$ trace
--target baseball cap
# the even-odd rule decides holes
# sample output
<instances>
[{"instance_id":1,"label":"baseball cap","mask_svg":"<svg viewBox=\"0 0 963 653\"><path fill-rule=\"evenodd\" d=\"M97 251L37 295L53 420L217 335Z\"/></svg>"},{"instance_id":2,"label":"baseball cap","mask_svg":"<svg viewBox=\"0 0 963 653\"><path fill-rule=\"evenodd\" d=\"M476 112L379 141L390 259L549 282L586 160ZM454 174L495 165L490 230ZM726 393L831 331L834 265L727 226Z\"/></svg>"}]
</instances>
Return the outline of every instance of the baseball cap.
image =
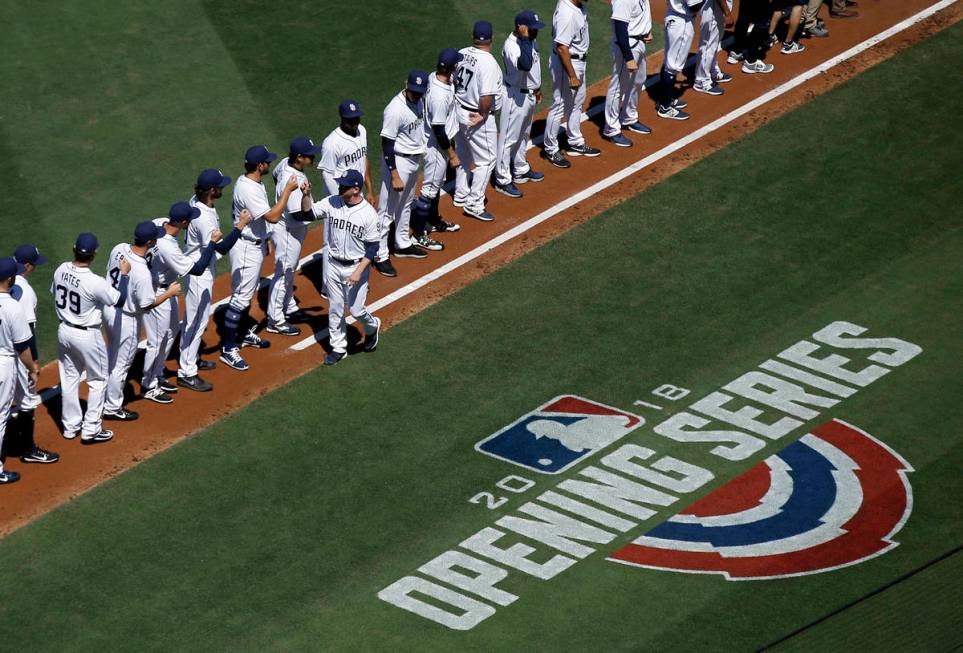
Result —
<instances>
[{"instance_id":1,"label":"baseball cap","mask_svg":"<svg viewBox=\"0 0 963 653\"><path fill-rule=\"evenodd\" d=\"M95 235L89 232L85 232L78 235L75 243L74 250L78 253L89 254L95 252L99 245L98 241Z\"/></svg>"},{"instance_id":2,"label":"baseball cap","mask_svg":"<svg viewBox=\"0 0 963 653\"><path fill-rule=\"evenodd\" d=\"M357 118L363 116L364 112L360 109L360 104L355 100L348 99L341 102L339 106L339 114L341 118Z\"/></svg>"},{"instance_id":3,"label":"baseball cap","mask_svg":"<svg viewBox=\"0 0 963 653\"><path fill-rule=\"evenodd\" d=\"M525 10L516 15L515 20L515 26L525 25L531 29L542 29L547 25L539 20L538 16L533 10Z\"/></svg>"},{"instance_id":4,"label":"baseball cap","mask_svg":"<svg viewBox=\"0 0 963 653\"><path fill-rule=\"evenodd\" d=\"M178 223L187 222L196 218L200 215L200 209L196 207L192 207L187 201L181 201L172 205L169 211L169 221Z\"/></svg>"},{"instance_id":5,"label":"baseball cap","mask_svg":"<svg viewBox=\"0 0 963 653\"><path fill-rule=\"evenodd\" d=\"M458 63L463 60L464 56L456 49L449 47L444 49L439 53L438 62L439 67L443 66L451 70Z\"/></svg>"},{"instance_id":6,"label":"baseball cap","mask_svg":"<svg viewBox=\"0 0 963 653\"><path fill-rule=\"evenodd\" d=\"M267 145L257 145L248 148L245 154L245 163L252 164L269 163L275 160L278 155L268 150Z\"/></svg>"},{"instance_id":7,"label":"baseball cap","mask_svg":"<svg viewBox=\"0 0 963 653\"><path fill-rule=\"evenodd\" d=\"M364 179L362 175L358 170L352 169L348 169L342 177L335 179L335 181L339 186L350 187L362 187L364 183Z\"/></svg>"},{"instance_id":8,"label":"baseball cap","mask_svg":"<svg viewBox=\"0 0 963 653\"><path fill-rule=\"evenodd\" d=\"M409 73L407 83L407 90L417 93L423 94L427 91L428 75L427 73L421 70L414 70Z\"/></svg>"},{"instance_id":9,"label":"baseball cap","mask_svg":"<svg viewBox=\"0 0 963 653\"><path fill-rule=\"evenodd\" d=\"M25 270L24 266L18 263L16 259L12 257L7 257L3 258L0 258L0 280L4 280L9 279L14 276L21 273Z\"/></svg>"},{"instance_id":10,"label":"baseball cap","mask_svg":"<svg viewBox=\"0 0 963 653\"><path fill-rule=\"evenodd\" d=\"M29 263L35 266L41 265L49 260L39 252L37 247L33 245L25 244L17 247L14 253L14 257L18 263L23 264Z\"/></svg>"},{"instance_id":11,"label":"baseball cap","mask_svg":"<svg viewBox=\"0 0 963 653\"><path fill-rule=\"evenodd\" d=\"M166 232L163 227L158 225L152 221L148 220L140 223L135 228L134 236L136 244L145 244L151 240L155 240L162 237Z\"/></svg>"},{"instance_id":12,"label":"baseball cap","mask_svg":"<svg viewBox=\"0 0 963 653\"><path fill-rule=\"evenodd\" d=\"M295 155L314 156L322 150L321 146L316 146L310 138L306 137L297 137L291 141L290 148L290 154Z\"/></svg>"},{"instance_id":13,"label":"baseball cap","mask_svg":"<svg viewBox=\"0 0 963 653\"><path fill-rule=\"evenodd\" d=\"M200 173L197 179L196 186L206 189L215 188L223 188L230 184L232 180L231 177L222 174L220 170L216 169L206 169Z\"/></svg>"},{"instance_id":14,"label":"baseball cap","mask_svg":"<svg viewBox=\"0 0 963 653\"><path fill-rule=\"evenodd\" d=\"M473 40L481 42L487 42L492 40L493 36L493 28L490 22L482 20L475 23L473 29Z\"/></svg>"}]
</instances>

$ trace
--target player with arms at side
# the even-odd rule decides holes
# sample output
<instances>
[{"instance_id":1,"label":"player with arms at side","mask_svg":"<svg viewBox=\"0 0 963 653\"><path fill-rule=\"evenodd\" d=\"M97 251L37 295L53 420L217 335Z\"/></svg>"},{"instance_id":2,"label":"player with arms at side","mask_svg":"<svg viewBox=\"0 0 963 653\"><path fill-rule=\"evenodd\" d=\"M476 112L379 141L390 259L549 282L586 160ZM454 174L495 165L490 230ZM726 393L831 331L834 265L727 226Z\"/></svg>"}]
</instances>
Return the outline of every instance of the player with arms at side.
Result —
<instances>
[{"instance_id":1,"label":"player with arms at side","mask_svg":"<svg viewBox=\"0 0 963 653\"><path fill-rule=\"evenodd\" d=\"M664 59L657 91L658 96L657 115L662 118L682 121L689 119L690 115L683 111L689 104L675 96L676 77L685 67L694 35L694 19L708 0L667 0L667 10L664 22Z\"/></svg>"},{"instance_id":2,"label":"player with arms at side","mask_svg":"<svg viewBox=\"0 0 963 653\"><path fill-rule=\"evenodd\" d=\"M611 18L613 33L611 48L613 60L613 71L605 102L605 125L603 129L603 137L619 147L631 147L633 143L621 133L623 128L642 135L651 133L651 129L638 120L638 102L646 81L646 44L652 41L652 26L649 0L613 0Z\"/></svg>"},{"instance_id":3,"label":"player with arms at side","mask_svg":"<svg viewBox=\"0 0 963 653\"><path fill-rule=\"evenodd\" d=\"M320 159L317 168L321 175L327 195L338 195L338 185L336 180L341 177L350 169L356 170L363 176L368 200L373 206L377 206L371 180L370 165L367 155L367 136L365 127L360 123L364 113L356 100L347 99L341 102L339 106L340 125L331 132L322 142Z\"/></svg>"},{"instance_id":4,"label":"player with arms at side","mask_svg":"<svg viewBox=\"0 0 963 653\"><path fill-rule=\"evenodd\" d=\"M726 27L731 27L730 23L733 18L731 11L732 7L732 0L707 0L701 11L700 18L700 37L698 55L699 59L697 64L693 90L710 95L717 96L721 95L725 92L718 84L731 82L733 78L727 73L721 71L718 61L718 54L720 50L722 34Z\"/></svg>"}]
</instances>

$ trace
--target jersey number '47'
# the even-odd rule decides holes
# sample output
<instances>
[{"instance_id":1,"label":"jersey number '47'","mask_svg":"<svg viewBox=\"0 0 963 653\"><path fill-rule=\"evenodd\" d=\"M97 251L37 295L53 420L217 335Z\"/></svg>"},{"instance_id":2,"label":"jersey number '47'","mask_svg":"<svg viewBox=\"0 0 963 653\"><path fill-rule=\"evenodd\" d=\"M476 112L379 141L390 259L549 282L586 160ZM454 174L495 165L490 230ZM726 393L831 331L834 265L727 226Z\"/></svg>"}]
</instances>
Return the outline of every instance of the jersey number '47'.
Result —
<instances>
[{"instance_id":1,"label":"jersey number '47'","mask_svg":"<svg viewBox=\"0 0 963 653\"><path fill-rule=\"evenodd\" d=\"M81 310L81 299L79 293L73 290L68 290L65 286L58 284L55 289L56 293L56 307L62 310L66 309L69 303L69 310L75 314L79 314Z\"/></svg>"},{"instance_id":2,"label":"jersey number '47'","mask_svg":"<svg viewBox=\"0 0 963 653\"><path fill-rule=\"evenodd\" d=\"M465 67L460 67L456 75L455 84L457 90L462 91L468 86L474 74L474 71Z\"/></svg>"}]
</instances>

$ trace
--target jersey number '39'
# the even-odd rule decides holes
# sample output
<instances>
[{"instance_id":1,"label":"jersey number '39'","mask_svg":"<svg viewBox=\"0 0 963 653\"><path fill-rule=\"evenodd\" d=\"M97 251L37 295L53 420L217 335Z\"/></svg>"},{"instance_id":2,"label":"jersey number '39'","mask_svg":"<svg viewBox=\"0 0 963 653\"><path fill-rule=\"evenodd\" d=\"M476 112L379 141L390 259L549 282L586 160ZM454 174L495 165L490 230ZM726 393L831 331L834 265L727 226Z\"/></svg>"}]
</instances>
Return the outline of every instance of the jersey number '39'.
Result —
<instances>
[{"instance_id":1,"label":"jersey number '39'","mask_svg":"<svg viewBox=\"0 0 963 653\"><path fill-rule=\"evenodd\" d=\"M81 299L79 293L72 290L68 291L66 287L58 284L55 289L56 291L56 307L62 310L66 308L69 302L71 312L75 314L79 314L81 309Z\"/></svg>"}]
</instances>

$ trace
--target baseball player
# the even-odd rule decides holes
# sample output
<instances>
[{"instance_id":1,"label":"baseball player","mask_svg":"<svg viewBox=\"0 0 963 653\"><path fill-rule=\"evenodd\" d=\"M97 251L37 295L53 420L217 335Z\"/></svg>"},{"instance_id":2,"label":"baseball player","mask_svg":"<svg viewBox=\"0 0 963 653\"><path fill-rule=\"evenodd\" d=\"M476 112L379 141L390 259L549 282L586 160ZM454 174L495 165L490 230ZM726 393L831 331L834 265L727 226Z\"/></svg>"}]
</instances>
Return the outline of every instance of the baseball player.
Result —
<instances>
[{"instance_id":1,"label":"baseball player","mask_svg":"<svg viewBox=\"0 0 963 653\"><path fill-rule=\"evenodd\" d=\"M123 406L124 392L128 373L136 354L144 314L179 294L181 289L179 283L174 283L160 295L155 295L151 272L147 262L148 253L165 233L165 229L151 221L146 221L136 225L133 244L121 243L112 249L107 267L108 278L115 289L119 288L121 261L127 261L130 265L128 291L125 303L120 307L108 306L104 307L104 321L107 326L108 376L103 418L107 420L132 421L139 417L136 412L128 410Z\"/></svg>"},{"instance_id":2,"label":"baseball player","mask_svg":"<svg viewBox=\"0 0 963 653\"><path fill-rule=\"evenodd\" d=\"M74 439L80 431L82 445L89 445L110 441L113 436L112 431L101 428L108 368L108 358L101 327L103 309L107 306L121 307L126 302L128 291L130 264L127 260L120 260L116 289L104 278L91 272L90 266L98 247L97 237L90 233L81 233L74 244L74 261L61 264L54 273L50 290L54 297L56 314L61 323L58 330L58 353L62 407L63 436L67 439ZM84 371L87 376L88 395L86 413L82 413L79 396L79 382Z\"/></svg>"},{"instance_id":3,"label":"baseball player","mask_svg":"<svg viewBox=\"0 0 963 653\"><path fill-rule=\"evenodd\" d=\"M206 270L200 275L188 276L185 300L185 315L182 327L177 385L194 391L205 392L213 389L213 385L198 375L199 369L212 369L215 363L200 361L199 349L212 311L212 293L216 270L216 258L210 261ZM250 218L240 228L236 227L222 239L219 217L213 204L222 196L224 188L233 180L216 169L206 169L199 174L195 186L195 194L188 203L200 211L200 215L191 221L187 230L185 246L185 254L190 257L197 257L202 249L212 243L217 256L225 256L237 241Z\"/></svg>"},{"instance_id":4,"label":"baseball player","mask_svg":"<svg viewBox=\"0 0 963 653\"><path fill-rule=\"evenodd\" d=\"M196 259L187 256L181 249L177 239L178 234L194 219L201 215L201 209L186 202L177 202L170 208L167 219L156 221L166 230L150 252L150 266L155 295L165 295L179 277L186 275L197 276L202 275L208 270L215 253L214 242L222 236L218 231L211 233L211 242L201 249ZM181 328L177 295L175 294L157 305L144 316L144 324L147 342L141 386L144 398L162 404L170 404L173 400L169 393L176 392L177 386L168 383L164 377L165 363L173 342Z\"/></svg>"},{"instance_id":5,"label":"baseball player","mask_svg":"<svg viewBox=\"0 0 963 653\"><path fill-rule=\"evenodd\" d=\"M742 62L741 72L748 74L769 74L775 69L772 64L765 61L766 52L769 46L769 25L772 15L772 0L740 0L738 7L738 15L734 28L735 42L727 60L729 64L736 64Z\"/></svg>"},{"instance_id":6,"label":"baseball player","mask_svg":"<svg viewBox=\"0 0 963 653\"><path fill-rule=\"evenodd\" d=\"M494 216L485 209L485 192L496 163L498 142L498 132L495 122L495 113L500 107L504 92L502 72L491 52L492 47L493 29L489 21L477 21L473 29L473 45L460 51L463 57L457 68L455 79L456 114L459 126L456 142L460 164L456 171L456 191L453 199L454 205L462 208L465 215L484 221L494 221Z\"/></svg>"},{"instance_id":7,"label":"baseball player","mask_svg":"<svg viewBox=\"0 0 963 653\"><path fill-rule=\"evenodd\" d=\"M56 463L59 459L59 455L45 450L37 446L34 438L35 420L35 410L41 403L41 399L36 390L36 385L30 382L31 369L18 361L16 366L17 370L17 382L14 396L13 419L12 423L19 440L20 461L27 463ZM15 278L14 286L10 290L11 296L19 302L31 332L31 338L28 343L33 360L40 360L36 340L36 312L38 301L37 296L27 279L37 267L46 263L48 259L40 253L36 246L27 244L16 247L14 258L22 270ZM9 442L11 433L7 437Z\"/></svg>"},{"instance_id":8,"label":"baseball player","mask_svg":"<svg viewBox=\"0 0 963 653\"><path fill-rule=\"evenodd\" d=\"M676 75L684 70L694 35L694 21L705 2L714 0L667 0L667 11L664 23L664 60L660 75L660 81L658 91L660 98L657 107L657 115L665 119L688 120L690 115L682 110L687 107L687 102L675 97L675 87Z\"/></svg>"},{"instance_id":9,"label":"baseball player","mask_svg":"<svg viewBox=\"0 0 963 653\"><path fill-rule=\"evenodd\" d=\"M516 184L542 180L545 175L532 170L527 161L526 155L536 104L541 102L541 68L537 40L538 31L546 27L534 11L525 10L515 16L515 30L507 37L503 46L502 55L505 71L506 100L501 112L498 146L498 158L494 182L496 191L513 198L521 198L523 194Z\"/></svg>"},{"instance_id":10,"label":"baseball player","mask_svg":"<svg viewBox=\"0 0 963 653\"><path fill-rule=\"evenodd\" d=\"M10 292L15 282L16 275L24 270L14 258L2 258L0 262L0 450L2 450L10 411L16 390L18 362L28 370L28 383L32 388L36 388L40 371L39 364L30 349L29 342L33 336L21 304L11 296ZM3 457L0 457L0 484L7 484L17 482L21 476L16 472L3 469Z\"/></svg>"},{"instance_id":11,"label":"baseball player","mask_svg":"<svg viewBox=\"0 0 963 653\"><path fill-rule=\"evenodd\" d=\"M324 240L328 244L326 274L326 283L329 293L329 334L332 351L325 358L324 365L337 365L347 354L344 311L346 307L354 318L362 325L365 335L363 349L367 352L375 351L378 344L381 321L370 313L365 306L370 268L382 243L381 218L361 193L363 178L357 170L349 170L337 180L340 194L328 196L313 205L313 212L326 222Z\"/></svg>"},{"instance_id":12,"label":"baseball player","mask_svg":"<svg viewBox=\"0 0 963 653\"><path fill-rule=\"evenodd\" d=\"M442 243L430 237L427 228L419 232L419 226L427 224L431 230L443 233L460 231L460 225L442 220L439 209L440 195L449 167L458 168L460 161L456 152L454 139L458 131L453 79L454 72L464 56L453 48L445 48L439 54L436 72L429 75L428 89L425 98L425 121L428 140L424 160L424 174L419 198L412 204L413 237L418 246L430 250L439 251L445 247Z\"/></svg>"},{"instance_id":13,"label":"baseball player","mask_svg":"<svg viewBox=\"0 0 963 653\"><path fill-rule=\"evenodd\" d=\"M573 156L595 157L600 155L601 151L586 144L581 131L582 108L586 94L585 82L586 59L590 41L586 0L558 0L553 17L553 52L550 58L550 69L553 87L553 102L547 116L543 146L541 156L557 167L568 168L571 164L559 151L558 135L563 122L567 133L567 153Z\"/></svg>"},{"instance_id":14,"label":"baseball player","mask_svg":"<svg viewBox=\"0 0 963 653\"><path fill-rule=\"evenodd\" d=\"M646 44L652 41L652 24L649 0L613 0L611 17L613 32L611 48L613 60L613 70L605 101L605 126L603 130L603 137L619 147L631 147L633 142L622 134L623 127L639 134L651 134L651 129L638 120L638 102L646 80Z\"/></svg>"},{"instance_id":15,"label":"baseball player","mask_svg":"<svg viewBox=\"0 0 963 653\"><path fill-rule=\"evenodd\" d=\"M309 185L304 170L314 163L314 158L322 149L306 137L297 137L290 143L289 156L278 164L274 171L276 186L276 200L281 198L290 177L297 178L298 188L290 193L280 221L274 225L271 234L275 249L275 271L269 290L267 331L286 336L298 336L302 331L289 322L307 319L311 316L298 308L294 293L294 275L299 262L302 245L308 229L305 223L315 219L311 210L312 198L306 189Z\"/></svg>"},{"instance_id":16,"label":"baseball player","mask_svg":"<svg viewBox=\"0 0 963 653\"><path fill-rule=\"evenodd\" d=\"M361 123L361 119L364 114L358 102L350 99L342 101L339 107L340 125L322 141L320 158L317 168L321 175L328 195L338 195L338 185L336 179L341 177L349 169L357 170L363 175L368 201L376 206L371 179L370 164L367 155L367 136L365 127Z\"/></svg>"},{"instance_id":17,"label":"baseball player","mask_svg":"<svg viewBox=\"0 0 963 653\"><path fill-rule=\"evenodd\" d=\"M397 272L389 260L388 237L394 222L394 255L403 258L423 258L427 256L426 250L412 242L409 231L413 196L420 164L427 147L427 135L424 123L425 106L423 99L428 83L428 73L415 69L409 73L405 88L391 99L383 112L381 183L379 206L381 238L375 266L378 271L387 276L395 276ZM419 224L416 229L424 234L425 224Z\"/></svg>"},{"instance_id":18,"label":"baseball player","mask_svg":"<svg viewBox=\"0 0 963 653\"><path fill-rule=\"evenodd\" d=\"M270 152L265 145L251 146L246 152L244 164L245 174L239 177L234 186L232 202L232 213L235 227L242 229L239 239L230 251L232 293L224 317L224 334L221 350L220 360L232 368L243 371L249 368L248 363L241 357L237 340L239 329L246 320L251 302L258 289L262 264L268 249L268 226L279 222L291 193L298 188L298 179L291 175L273 207L269 203L267 193L262 180L269 170L269 164L277 158L277 154ZM257 335L255 323L243 336L240 345L260 349L269 347L270 343ZM241 227L242 220L250 221Z\"/></svg>"},{"instance_id":19,"label":"baseball player","mask_svg":"<svg viewBox=\"0 0 963 653\"><path fill-rule=\"evenodd\" d=\"M718 62L718 53L720 49L722 33L731 16L732 0L707 0L700 13L700 36L698 54L698 60L693 87L695 91L715 96L723 95L724 91L718 84L731 82L733 77L720 69Z\"/></svg>"}]
</instances>

